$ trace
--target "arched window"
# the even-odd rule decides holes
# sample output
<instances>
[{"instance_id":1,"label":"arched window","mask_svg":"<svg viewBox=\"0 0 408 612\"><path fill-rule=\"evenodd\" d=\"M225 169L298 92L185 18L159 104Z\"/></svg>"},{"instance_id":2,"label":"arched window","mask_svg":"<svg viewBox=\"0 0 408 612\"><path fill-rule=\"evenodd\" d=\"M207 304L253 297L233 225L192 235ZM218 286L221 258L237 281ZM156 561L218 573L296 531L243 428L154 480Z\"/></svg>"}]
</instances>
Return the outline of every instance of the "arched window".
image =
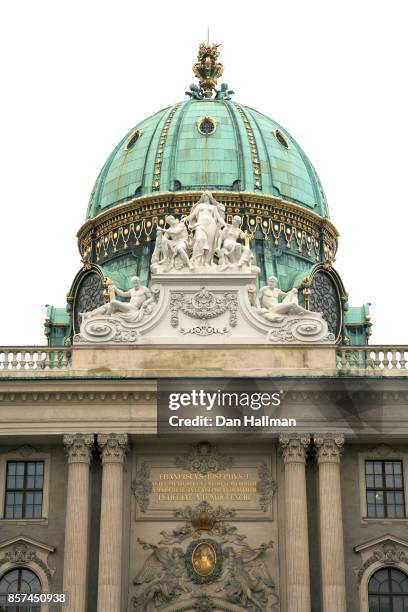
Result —
<instances>
[{"instance_id":1,"label":"arched window","mask_svg":"<svg viewBox=\"0 0 408 612\"><path fill-rule=\"evenodd\" d=\"M7 595L11 594L20 593L34 594L41 593L41 584L39 579L35 573L30 570L23 568L16 568L18 569L13 569L4 574L0 580L0 612L41 612L41 605L26 606L12 605L7 604Z\"/></svg>"},{"instance_id":2,"label":"arched window","mask_svg":"<svg viewBox=\"0 0 408 612\"><path fill-rule=\"evenodd\" d=\"M408 575L397 569L388 567L381 569L374 573L369 582L368 588L369 600L369 612L408 612Z\"/></svg>"}]
</instances>

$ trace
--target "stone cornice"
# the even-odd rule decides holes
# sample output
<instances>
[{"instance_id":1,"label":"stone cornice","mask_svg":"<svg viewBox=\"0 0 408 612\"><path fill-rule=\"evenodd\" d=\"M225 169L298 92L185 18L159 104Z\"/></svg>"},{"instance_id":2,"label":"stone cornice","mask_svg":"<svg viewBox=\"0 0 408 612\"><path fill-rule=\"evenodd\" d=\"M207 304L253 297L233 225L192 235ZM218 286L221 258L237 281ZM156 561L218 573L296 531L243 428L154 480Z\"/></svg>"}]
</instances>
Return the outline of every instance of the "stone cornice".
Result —
<instances>
[{"instance_id":1,"label":"stone cornice","mask_svg":"<svg viewBox=\"0 0 408 612\"><path fill-rule=\"evenodd\" d=\"M19 389L12 392L0 392L0 403L50 403L98 403L128 403L128 402L145 404L146 403L155 403L158 394L154 391L144 391L140 392L134 391L113 391L109 390L103 391L78 390L72 391L24 391Z\"/></svg>"},{"instance_id":2,"label":"stone cornice","mask_svg":"<svg viewBox=\"0 0 408 612\"><path fill-rule=\"evenodd\" d=\"M25 544L29 546L35 547L49 553L55 552L55 547L36 540L32 538L23 535L19 535L14 537L0 542L0 550L12 546L16 544L21 543Z\"/></svg>"},{"instance_id":3,"label":"stone cornice","mask_svg":"<svg viewBox=\"0 0 408 612\"><path fill-rule=\"evenodd\" d=\"M389 534L372 539L354 547L354 551L357 553L364 551L368 549L372 549L384 544L384 543L391 542L404 548L408 551L408 541Z\"/></svg>"}]
</instances>

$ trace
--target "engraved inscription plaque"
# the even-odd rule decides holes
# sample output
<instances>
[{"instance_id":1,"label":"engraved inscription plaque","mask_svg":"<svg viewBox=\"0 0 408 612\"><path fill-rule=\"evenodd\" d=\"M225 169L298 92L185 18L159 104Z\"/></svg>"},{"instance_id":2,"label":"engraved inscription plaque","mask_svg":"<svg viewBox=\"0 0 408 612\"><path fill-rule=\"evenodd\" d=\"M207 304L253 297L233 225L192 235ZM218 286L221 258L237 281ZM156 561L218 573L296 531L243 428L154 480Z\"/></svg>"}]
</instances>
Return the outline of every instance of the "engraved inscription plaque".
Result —
<instances>
[{"instance_id":1,"label":"engraved inscription plaque","mask_svg":"<svg viewBox=\"0 0 408 612\"><path fill-rule=\"evenodd\" d=\"M174 519L176 511L183 507L196 505L204 500L215 506L220 505L235 509L237 520L246 520L250 518L258 518L262 520L271 520L272 516L273 496L276 489L276 483L272 473L271 458L263 455L234 456L230 467L214 473L202 473L180 468L174 456L155 457L145 455L137 457L134 471L133 490L136 502L136 520Z\"/></svg>"}]
</instances>

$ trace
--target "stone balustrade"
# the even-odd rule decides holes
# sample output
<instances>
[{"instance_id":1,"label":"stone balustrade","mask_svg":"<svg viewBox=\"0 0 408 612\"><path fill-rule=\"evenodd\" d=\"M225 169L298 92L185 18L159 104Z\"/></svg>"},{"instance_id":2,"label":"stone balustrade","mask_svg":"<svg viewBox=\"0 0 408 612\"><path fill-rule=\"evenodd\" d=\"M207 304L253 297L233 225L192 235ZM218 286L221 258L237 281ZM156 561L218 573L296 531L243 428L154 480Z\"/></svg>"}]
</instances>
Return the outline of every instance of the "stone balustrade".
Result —
<instances>
[{"instance_id":1,"label":"stone balustrade","mask_svg":"<svg viewBox=\"0 0 408 612\"><path fill-rule=\"evenodd\" d=\"M408 346L387 345L357 346L325 346L319 345L311 346L305 345L274 345L272 354L268 345L249 345L245 347L230 347L231 359L237 359L243 350L247 357L256 357L256 362L268 368L268 376L272 368L278 376L282 368L286 372L293 369L293 375L302 375L305 370L316 375L343 375L408 376ZM41 347L37 346L17 347L0 347L0 377L39 376L53 377L63 376L68 372L74 376L87 376L91 351L95 351L95 346L86 345L79 347ZM145 359L151 353L155 360L162 354L167 353L162 347L143 347L136 345L128 346L123 344L116 346L98 345L99 358L94 359L98 374L103 376L105 368L113 376L127 370L130 376L129 350L143 353ZM303 365L294 361L295 353L294 349L301 349L307 356ZM140 368L142 356L137 357L133 351L134 370ZM200 360L200 347L196 347L194 351ZM265 372L256 371L252 375L265 375ZM207 370L206 375L216 375ZM217 347L211 347L217 352Z\"/></svg>"},{"instance_id":2,"label":"stone balustrade","mask_svg":"<svg viewBox=\"0 0 408 612\"><path fill-rule=\"evenodd\" d=\"M408 346L380 345L359 346L337 347L337 367L339 371L351 373L361 371L366 374L370 371L375 371L377 375L399 375L408 376Z\"/></svg>"},{"instance_id":3,"label":"stone balustrade","mask_svg":"<svg viewBox=\"0 0 408 612\"><path fill-rule=\"evenodd\" d=\"M0 347L0 376L7 376L29 371L34 372L48 371L49 372L69 369L71 363L72 349L69 347L34 347Z\"/></svg>"}]
</instances>

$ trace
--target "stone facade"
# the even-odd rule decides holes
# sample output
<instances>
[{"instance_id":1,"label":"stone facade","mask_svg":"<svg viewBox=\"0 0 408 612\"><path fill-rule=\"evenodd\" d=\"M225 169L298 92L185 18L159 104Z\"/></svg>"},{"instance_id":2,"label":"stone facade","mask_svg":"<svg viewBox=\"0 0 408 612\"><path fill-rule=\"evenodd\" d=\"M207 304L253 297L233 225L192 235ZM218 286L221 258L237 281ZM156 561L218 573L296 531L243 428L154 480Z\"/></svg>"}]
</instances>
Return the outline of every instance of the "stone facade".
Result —
<instances>
[{"instance_id":1,"label":"stone facade","mask_svg":"<svg viewBox=\"0 0 408 612\"><path fill-rule=\"evenodd\" d=\"M147 610L232 610L257 609L287 612L368 612L367 585L372 572L379 567L408 568L407 519L367 519L363 462L367 460L399 460L408 476L407 416L408 378L374 377L367 371L344 381L329 368L335 347L298 348L309 358L308 378L297 377L294 392L280 379L289 404L299 413L297 432L286 430L266 438L226 436L209 442L201 437L164 439L157 436L157 368L167 362L169 369L179 367L169 346L157 352L157 360L150 360L148 347L73 348L75 366L62 378L59 372L29 377L16 370L1 375L0 430L1 495L4 499L6 461L44 460L44 518L12 520L1 518L0 576L11 567L29 567L45 582L45 590L71 592L70 610L92 612ZM237 354L243 364L251 350L266 359L257 358L259 375L289 372L294 365L289 347L279 348L276 355L261 347L228 347L217 375L244 376L246 367L237 367ZM220 546L222 561L219 577L212 584L197 584L190 578L183 560L192 542L204 542L203 546ZM223 494L212 482L211 473L247 479L248 499L225 485ZM189 482L199 479L201 498L186 484L174 494L159 483L173 473L182 475ZM200 371L214 373L213 349L190 349L200 354ZM343 393L346 385L348 404L333 405L328 392ZM227 572L234 572L236 583L227 580ZM242 558L253 582L243 573ZM148 573L161 577L155 584ZM244 594L245 579L251 585Z\"/></svg>"}]
</instances>

